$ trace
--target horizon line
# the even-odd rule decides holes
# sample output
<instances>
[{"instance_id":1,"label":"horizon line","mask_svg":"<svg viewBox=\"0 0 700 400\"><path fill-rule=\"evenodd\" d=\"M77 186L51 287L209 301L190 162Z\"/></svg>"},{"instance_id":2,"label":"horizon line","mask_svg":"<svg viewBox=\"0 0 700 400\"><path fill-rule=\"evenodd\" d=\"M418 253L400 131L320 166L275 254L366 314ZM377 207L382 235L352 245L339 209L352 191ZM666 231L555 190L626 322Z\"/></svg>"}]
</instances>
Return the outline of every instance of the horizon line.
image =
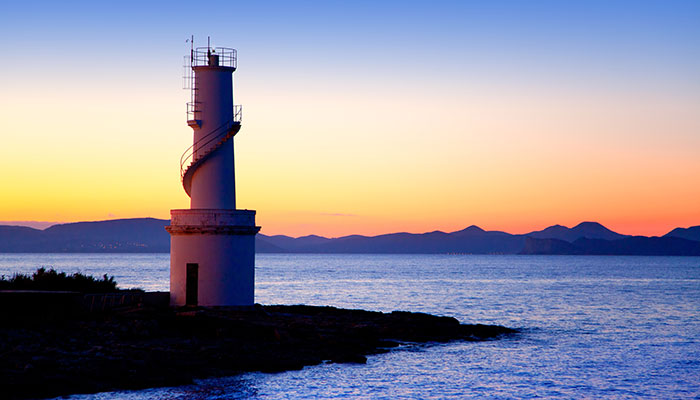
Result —
<instances>
[{"instance_id":1,"label":"horizon line","mask_svg":"<svg viewBox=\"0 0 700 400\"><path fill-rule=\"evenodd\" d=\"M556 226L561 226L568 229L572 229L584 223L593 223L598 224L615 233L625 236L633 236L662 237L677 228L686 229L700 225L677 226L664 233L655 235L633 235L621 233L608 228L605 224L595 221L587 220L589 221L582 221L572 226L569 226L556 223L539 229L533 229L520 233L512 233L505 230L489 230L475 224L471 224L463 228L452 231L436 229L419 232L399 231L388 232L376 234L369 234L353 233L337 236L326 236L315 233L304 234L296 236L280 233L260 233L266 236L285 236L297 239L298 238L310 236L317 236L330 239L334 239L352 236L357 236L374 237L378 236L404 233L409 234L423 234L435 232L441 232L449 234L457 232L473 227L479 228L486 232L501 232L513 235L525 235ZM23 220L0 220L0 226L17 226L26 227L43 231L53 226L58 225L81 223L100 222L141 219L152 219L168 221L167 219L152 217L131 217L129 218L118 218L80 221L45 221Z\"/></svg>"}]
</instances>

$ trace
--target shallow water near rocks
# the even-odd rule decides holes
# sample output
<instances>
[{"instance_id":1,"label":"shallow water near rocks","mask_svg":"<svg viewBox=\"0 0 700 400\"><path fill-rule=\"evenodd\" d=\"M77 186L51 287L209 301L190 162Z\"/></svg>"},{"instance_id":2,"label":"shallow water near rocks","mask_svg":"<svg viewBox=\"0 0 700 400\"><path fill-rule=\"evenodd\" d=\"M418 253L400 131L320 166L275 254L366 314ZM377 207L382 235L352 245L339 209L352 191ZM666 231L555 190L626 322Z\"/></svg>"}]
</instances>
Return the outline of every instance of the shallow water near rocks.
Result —
<instances>
[{"instance_id":1,"label":"shallow water near rocks","mask_svg":"<svg viewBox=\"0 0 700 400\"><path fill-rule=\"evenodd\" d=\"M278 374L249 373L224 379L199 380L195 385L134 391L70 396L74 399L225 399L247 398L268 399L305 398L526 398L543 397L576 398L700 398L700 257L497 256L439 255L339 255L259 254L256 260L256 301L265 304L310 304L383 311L406 310L453 316L465 323L498 324L522 329L521 335L496 341L404 346L385 354L370 356L366 365L326 364ZM165 254L0 254L0 274L30 272L43 265L66 271L114 275L122 287L139 287L149 290L168 290L169 255Z\"/></svg>"}]
</instances>

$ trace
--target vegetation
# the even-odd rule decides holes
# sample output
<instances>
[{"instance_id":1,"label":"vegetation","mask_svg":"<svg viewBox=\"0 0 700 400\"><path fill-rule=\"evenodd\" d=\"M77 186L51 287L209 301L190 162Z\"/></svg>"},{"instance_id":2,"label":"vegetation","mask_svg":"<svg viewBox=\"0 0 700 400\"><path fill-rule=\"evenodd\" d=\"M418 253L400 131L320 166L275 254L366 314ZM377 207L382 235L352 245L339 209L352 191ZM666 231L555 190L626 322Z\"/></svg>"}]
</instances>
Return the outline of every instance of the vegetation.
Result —
<instances>
[{"instance_id":1,"label":"vegetation","mask_svg":"<svg viewBox=\"0 0 700 400\"><path fill-rule=\"evenodd\" d=\"M119 290L113 276L110 277L106 274L100 279L77 272L68 276L65 272L57 272L53 268L47 269L43 267L37 269L31 276L27 274L14 274L10 279L0 275L0 290L28 290L51 291L71 291L85 293L94 293L117 292Z\"/></svg>"}]
</instances>

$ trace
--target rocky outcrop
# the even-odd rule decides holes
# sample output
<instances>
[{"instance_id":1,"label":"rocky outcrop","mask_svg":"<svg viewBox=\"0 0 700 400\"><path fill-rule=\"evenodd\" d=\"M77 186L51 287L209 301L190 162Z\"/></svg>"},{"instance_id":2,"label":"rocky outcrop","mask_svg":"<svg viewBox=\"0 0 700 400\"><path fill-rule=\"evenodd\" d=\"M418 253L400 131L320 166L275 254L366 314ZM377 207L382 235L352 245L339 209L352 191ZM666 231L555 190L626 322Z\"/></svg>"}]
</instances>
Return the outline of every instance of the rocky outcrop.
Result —
<instances>
[{"instance_id":1,"label":"rocky outcrop","mask_svg":"<svg viewBox=\"0 0 700 400\"><path fill-rule=\"evenodd\" d=\"M405 342L444 342L456 340L487 340L514 333L513 329L497 326L460 324L456 319L419 313L399 312L385 313L310 306L257 306L244 308L201 308L159 309L146 307L118 309L102 314L86 314L47 321L43 318L4 319L0 324L0 383L4 398L15 399L50 397L69 394L187 384L195 378L228 376L248 371L285 371L325 362L341 362L364 363L367 355L384 352Z\"/></svg>"}]
</instances>

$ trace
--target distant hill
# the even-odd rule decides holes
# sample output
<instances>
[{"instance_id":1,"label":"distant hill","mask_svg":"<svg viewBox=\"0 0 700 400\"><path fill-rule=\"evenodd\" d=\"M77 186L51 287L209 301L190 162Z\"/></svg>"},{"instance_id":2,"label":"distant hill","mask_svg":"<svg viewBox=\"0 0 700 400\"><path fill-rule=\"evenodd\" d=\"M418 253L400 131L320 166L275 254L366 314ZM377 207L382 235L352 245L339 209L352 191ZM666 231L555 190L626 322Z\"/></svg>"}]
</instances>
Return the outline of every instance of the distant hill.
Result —
<instances>
[{"instance_id":1,"label":"distant hill","mask_svg":"<svg viewBox=\"0 0 700 400\"><path fill-rule=\"evenodd\" d=\"M674 237L651 237L636 236L613 240L579 238L572 243L557 239L543 239L527 238L525 245L520 254L540 254L547 255L551 254L568 255L633 255L656 256L700 256L700 241L695 241Z\"/></svg>"},{"instance_id":2,"label":"distant hill","mask_svg":"<svg viewBox=\"0 0 700 400\"><path fill-rule=\"evenodd\" d=\"M675 229L662 237L627 236L614 232L595 222L584 222L572 228L555 225L540 231L516 235L498 231L486 231L473 225L459 231L449 232L436 231L424 233L394 233L375 236L352 235L338 238L329 238L313 235L296 238L282 235L269 236L262 234L256 235L256 252L261 253L326 253L441 254L450 253L473 254L534 254L687 255L700 255L700 227L682 228ZM0 252L6 253L29 252L39 253L46 252L103 252L108 253L120 252L143 253L169 252L170 237L164 228L170 221L151 218L139 218L89 222L83 222L55 225L43 230L17 226L0 226Z\"/></svg>"},{"instance_id":3,"label":"distant hill","mask_svg":"<svg viewBox=\"0 0 700 400\"><path fill-rule=\"evenodd\" d=\"M370 237L357 235L342 237L312 246L307 246L299 250L306 252L323 253L455 253L482 254L516 254L523 246L523 236L494 231L485 231L477 227L471 227L464 230L451 233L437 231L419 234L405 233L388 234Z\"/></svg>"},{"instance_id":4,"label":"distant hill","mask_svg":"<svg viewBox=\"0 0 700 400\"><path fill-rule=\"evenodd\" d=\"M256 253L288 253L289 251L273 244L267 241L265 236L261 234L257 234L255 239Z\"/></svg>"},{"instance_id":5,"label":"distant hill","mask_svg":"<svg viewBox=\"0 0 700 400\"><path fill-rule=\"evenodd\" d=\"M257 237L259 239L257 243L265 243L288 252L296 252L301 251L305 248L314 246L326 243L333 240L320 236L312 235L295 238L283 235L266 236L262 234L258 234Z\"/></svg>"},{"instance_id":6,"label":"distant hill","mask_svg":"<svg viewBox=\"0 0 700 400\"><path fill-rule=\"evenodd\" d=\"M541 239L557 239L569 242L573 242L580 238L614 240L620 239L627 236L612 231L597 222L583 222L572 228L568 228L560 225L551 226L541 231L532 232L526 235L529 237Z\"/></svg>"},{"instance_id":7,"label":"distant hill","mask_svg":"<svg viewBox=\"0 0 700 400\"><path fill-rule=\"evenodd\" d=\"M523 248L519 253L525 255L569 255L576 254L577 250L576 246L566 240L556 239L541 239L526 237Z\"/></svg>"},{"instance_id":8,"label":"distant hill","mask_svg":"<svg viewBox=\"0 0 700 400\"><path fill-rule=\"evenodd\" d=\"M164 228L170 221L151 218L139 218L89 222L84 222L54 225L44 230L40 230L29 228L6 226L0 226L0 252L76 252L80 253L91 252L169 252L169 236Z\"/></svg>"},{"instance_id":9,"label":"distant hill","mask_svg":"<svg viewBox=\"0 0 700 400\"><path fill-rule=\"evenodd\" d=\"M685 239L689 240L700 241L700 226L694 226L687 228L676 228L669 232L663 237L676 237Z\"/></svg>"},{"instance_id":10,"label":"distant hill","mask_svg":"<svg viewBox=\"0 0 700 400\"><path fill-rule=\"evenodd\" d=\"M0 227L0 252L8 253L9 252L33 252L45 247L43 231L34 228L15 226L8 226L4 225Z\"/></svg>"}]
</instances>

